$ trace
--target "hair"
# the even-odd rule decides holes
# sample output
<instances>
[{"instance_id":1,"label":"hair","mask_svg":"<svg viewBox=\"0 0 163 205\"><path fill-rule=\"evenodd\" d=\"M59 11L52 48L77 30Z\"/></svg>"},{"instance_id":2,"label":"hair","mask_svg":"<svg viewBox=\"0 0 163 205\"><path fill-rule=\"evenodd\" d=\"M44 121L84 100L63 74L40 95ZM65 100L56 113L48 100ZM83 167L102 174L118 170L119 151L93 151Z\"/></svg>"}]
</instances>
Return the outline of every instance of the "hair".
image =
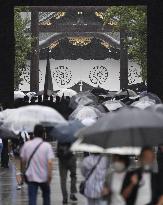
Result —
<instances>
[{"instance_id":1,"label":"hair","mask_svg":"<svg viewBox=\"0 0 163 205\"><path fill-rule=\"evenodd\" d=\"M43 126L38 124L38 126L37 124L34 128L34 137L39 137L43 139L44 137L44 127Z\"/></svg>"},{"instance_id":2,"label":"hair","mask_svg":"<svg viewBox=\"0 0 163 205\"><path fill-rule=\"evenodd\" d=\"M147 147L143 147L141 151L140 156L141 158L143 156L144 152L149 151L153 153L153 148L149 146L145 146Z\"/></svg>"},{"instance_id":3,"label":"hair","mask_svg":"<svg viewBox=\"0 0 163 205\"><path fill-rule=\"evenodd\" d=\"M118 159L119 161L123 161L125 165L126 168L128 168L130 164L130 160L129 156L125 155L121 155L116 154L112 155L115 157L114 158Z\"/></svg>"}]
</instances>

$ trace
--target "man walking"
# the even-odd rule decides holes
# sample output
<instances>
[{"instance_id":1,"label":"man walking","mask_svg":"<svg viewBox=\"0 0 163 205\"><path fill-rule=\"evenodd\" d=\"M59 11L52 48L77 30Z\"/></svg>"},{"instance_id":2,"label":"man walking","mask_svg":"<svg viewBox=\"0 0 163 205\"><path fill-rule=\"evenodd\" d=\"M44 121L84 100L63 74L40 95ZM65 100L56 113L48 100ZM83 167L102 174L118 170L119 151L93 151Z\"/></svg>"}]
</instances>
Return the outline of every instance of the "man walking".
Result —
<instances>
[{"instance_id":1,"label":"man walking","mask_svg":"<svg viewBox=\"0 0 163 205\"><path fill-rule=\"evenodd\" d=\"M62 143L64 144L58 143L57 153L59 160L59 167L60 177L61 187L63 198L63 204L67 204L68 202L68 195L66 186L67 178L68 171L70 171L71 183L71 189L70 200L73 202L77 202L77 197L76 199L75 193L77 192L76 183L76 158L74 154L70 151L70 148L71 144L69 143Z\"/></svg>"},{"instance_id":2,"label":"man walking","mask_svg":"<svg viewBox=\"0 0 163 205\"><path fill-rule=\"evenodd\" d=\"M36 205L37 203L37 196L38 188L40 188L42 192L43 200L43 205L50 205L50 185L52 178L52 171L54 155L51 145L48 143L43 141L44 137L44 128L40 125L36 125L34 129L34 139L25 143L21 151L21 158L22 170L24 166L25 167L26 167L25 175L28 181L28 189L29 201L29 205Z\"/></svg>"}]
</instances>

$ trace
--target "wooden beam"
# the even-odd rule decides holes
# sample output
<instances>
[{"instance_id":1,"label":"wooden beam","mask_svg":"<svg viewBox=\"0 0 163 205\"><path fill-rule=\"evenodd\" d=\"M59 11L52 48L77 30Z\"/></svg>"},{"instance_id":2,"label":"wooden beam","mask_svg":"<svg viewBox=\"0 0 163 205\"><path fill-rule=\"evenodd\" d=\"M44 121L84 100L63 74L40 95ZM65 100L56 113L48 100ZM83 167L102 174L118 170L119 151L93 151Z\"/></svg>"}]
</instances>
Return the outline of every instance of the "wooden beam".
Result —
<instances>
[{"instance_id":1,"label":"wooden beam","mask_svg":"<svg viewBox=\"0 0 163 205\"><path fill-rule=\"evenodd\" d=\"M107 10L108 6L29 6L28 8L28 11L32 11L45 12L58 12L63 11L61 12L76 11L88 11L93 12L98 11L105 12ZM23 10L24 9L25 12L27 9L27 8L24 8L22 6L22 12Z\"/></svg>"},{"instance_id":2,"label":"wooden beam","mask_svg":"<svg viewBox=\"0 0 163 205\"><path fill-rule=\"evenodd\" d=\"M38 92L39 90L39 35L38 22L39 18L38 15L38 11L32 11L31 16L31 32L32 36L35 40L32 43L31 61L30 74L30 91L33 92Z\"/></svg>"},{"instance_id":3,"label":"wooden beam","mask_svg":"<svg viewBox=\"0 0 163 205\"><path fill-rule=\"evenodd\" d=\"M54 42L65 38L72 37L76 37L80 36L87 37L91 37L99 39L107 42L113 46L117 48L120 48L120 42L119 42L115 40L111 37L106 34L102 33L91 33L87 32L89 33L81 32L83 33L78 32L74 33L69 32L67 33L59 33L55 35L54 34L51 38L47 38L49 39L43 43L40 44L39 48L42 49L46 48L47 47Z\"/></svg>"},{"instance_id":4,"label":"wooden beam","mask_svg":"<svg viewBox=\"0 0 163 205\"><path fill-rule=\"evenodd\" d=\"M105 26L97 24L81 25L71 25L65 24L67 25L63 24L57 24L52 26L44 25L40 25L39 28L39 32L53 32L57 33L64 32L112 32L113 30L113 26L108 26L110 25L103 27Z\"/></svg>"}]
</instances>

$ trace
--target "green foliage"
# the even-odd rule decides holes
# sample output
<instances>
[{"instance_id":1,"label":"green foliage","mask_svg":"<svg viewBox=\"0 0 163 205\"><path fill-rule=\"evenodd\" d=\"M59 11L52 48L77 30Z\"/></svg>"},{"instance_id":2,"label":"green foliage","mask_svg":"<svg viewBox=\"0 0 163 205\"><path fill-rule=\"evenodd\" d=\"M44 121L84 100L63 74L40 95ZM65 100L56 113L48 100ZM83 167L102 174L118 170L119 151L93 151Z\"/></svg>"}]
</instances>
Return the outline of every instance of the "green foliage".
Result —
<instances>
[{"instance_id":1,"label":"green foliage","mask_svg":"<svg viewBox=\"0 0 163 205\"><path fill-rule=\"evenodd\" d=\"M14 13L14 25L15 43L15 64L14 81L14 85L15 89L17 89L21 83L23 79L22 78L22 73L25 71L26 67L26 63L27 55L31 50L31 45L32 39L30 35L25 32L26 26L28 22L28 21L26 18L25 20L21 18L20 11L21 13L21 7L16 7Z\"/></svg>"},{"instance_id":2,"label":"green foliage","mask_svg":"<svg viewBox=\"0 0 163 205\"><path fill-rule=\"evenodd\" d=\"M116 24L113 32L121 29L125 29L128 35L128 38L126 44L127 44L129 53L132 57L133 61L135 61L141 68L141 76L144 82L147 78L147 10L146 6L112 6L107 9L107 10L104 15L104 25L107 25L112 20L117 23Z\"/></svg>"}]
</instances>

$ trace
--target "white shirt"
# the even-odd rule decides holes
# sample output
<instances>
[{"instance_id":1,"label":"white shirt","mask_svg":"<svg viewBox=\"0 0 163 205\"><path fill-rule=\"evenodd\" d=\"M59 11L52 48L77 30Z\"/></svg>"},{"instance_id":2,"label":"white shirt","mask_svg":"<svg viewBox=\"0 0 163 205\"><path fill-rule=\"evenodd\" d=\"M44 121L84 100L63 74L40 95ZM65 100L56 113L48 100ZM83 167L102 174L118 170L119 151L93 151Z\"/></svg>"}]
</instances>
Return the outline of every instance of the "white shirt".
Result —
<instances>
[{"instance_id":1,"label":"white shirt","mask_svg":"<svg viewBox=\"0 0 163 205\"><path fill-rule=\"evenodd\" d=\"M0 144L2 144L2 139L0 137Z\"/></svg>"},{"instance_id":2,"label":"white shirt","mask_svg":"<svg viewBox=\"0 0 163 205\"><path fill-rule=\"evenodd\" d=\"M140 182L140 187L138 191L137 197L135 205L145 205L151 202L152 195L151 184L151 174L149 173L143 173L142 178L142 180Z\"/></svg>"},{"instance_id":3,"label":"white shirt","mask_svg":"<svg viewBox=\"0 0 163 205\"><path fill-rule=\"evenodd\" d=\"M111 184L111 193L112 191L111 201L110 205L124 205L126 204L125 201L120 193L121 193L121 191L123 183L126 173L126 172L119 173L115 172L114 172L112 177Z\"/></svg>"}]
</instances>

